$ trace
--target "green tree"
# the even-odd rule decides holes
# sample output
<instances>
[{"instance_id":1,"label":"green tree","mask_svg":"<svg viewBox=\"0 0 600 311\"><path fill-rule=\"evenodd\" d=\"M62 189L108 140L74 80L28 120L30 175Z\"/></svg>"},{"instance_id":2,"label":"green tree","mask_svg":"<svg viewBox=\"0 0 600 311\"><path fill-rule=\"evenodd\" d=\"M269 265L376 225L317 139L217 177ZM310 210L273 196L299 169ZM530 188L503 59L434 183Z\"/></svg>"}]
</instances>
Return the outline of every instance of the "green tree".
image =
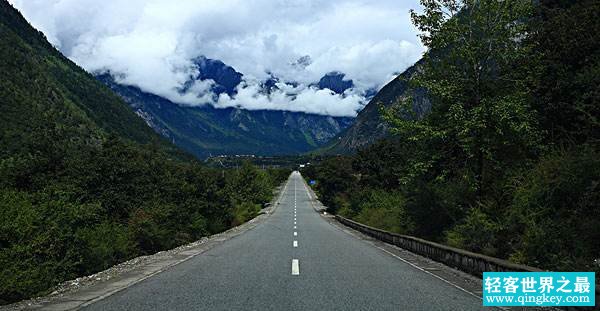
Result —
<instances>
[{"instance_id":1,"label":"green tree","mask_svg":"<svg viewBox=\"0 0 600 311\"><path fill-rule=\"evenodd\" d=\"M356 209L360 211L355 217L357 221L371 226L385 230L402 234L411 234L415 226L412 219L406 210L405 200L402 194L397 192L391 192L379 190L361 191L362 198Z\"/></svg>"},{"instance_id":2,"label":"green tree","mask_svg":"<svg viewBox=\"0 0 600 311\"><path fill-rule=\"evenodd\" d=\"M237 203L246 202L251 202L255 204L262 204L267 202L271 199L273 186L270 178L264 170L259 169L248 161L244 161L239 169L231 170L232 176L230 180L229 188L232 193L237 195L233 198Z\"/></svg>"},{"instance_id":3,"label":"green tree","mask_svg":"<svg viewBox=\"0 0 600 311\"><path fill-rule=\"evenodd\" d=\"M600 153L587 145L568 151L554 152L543 157L539 163L518 180L513 201L507 213L506 225L507 231L505 241L513 241L511 258L515 261L556 270L571 270L575 269L599 271L600 267L594 262L600 255L600 209L598 205L600 201ZM514 235L521 237L515 240Z\"/></svg>"},{"instance_id":4,"label":"green tree","mask_svg":"<svg viewBox=\"0 0 600 311\"><path fill-rule=\"evenodd\" d=\"M534 107L540 112L541 122L546 131L546 139L556 145L566 145L579 144L588 142L598 144L600 137L600 79L600 2L593 0L565 1L554 0L541 1L536 11L536 18L532 21L535 28L528 41L533 48L529 56L528 66L532 71L530 87L534 95Z\"/></svg>"},{"instance_id":5,"label":"green tree","mask_svg":"<svg viewBox=\"0 0 600 311\"><path fill-rule=\"evenodd\" d=\"M317 189L322 201L328 208L331 213L335 213L341 207L349 203L349 195L356 182L356 176L352 166L352 159L348 157L339 156L324 160L320 165L317 174L314 178L318 181L317 185Z\"/></svg>"},{"instance_id":6,"label":"green tree","mask_svg":"<svg viewBox=\"0 0 600 311\"><path fill-rule=\"evenodd\" d=\"M413 23L423 32L421 39L428 50L418 72L411 81L414 87L425 88L432 102L432 111L422 119L411 117L411 99L400 105L387 117L397 135L422 147L420 157L411 161L414 176L435 169L436 179L460 178L468 181L479 199L491 190L496 180L536 151L540 140L536 126L535 114L528 101L528 94L515 68L528 54L529 47L521 42L528 30L526 21L532 13L531 2L516 0L499 1L493 0L470 0L464 1L442 0L421 0L424 10L422 14L412 12Z\"/></svg>"}]
</instances>

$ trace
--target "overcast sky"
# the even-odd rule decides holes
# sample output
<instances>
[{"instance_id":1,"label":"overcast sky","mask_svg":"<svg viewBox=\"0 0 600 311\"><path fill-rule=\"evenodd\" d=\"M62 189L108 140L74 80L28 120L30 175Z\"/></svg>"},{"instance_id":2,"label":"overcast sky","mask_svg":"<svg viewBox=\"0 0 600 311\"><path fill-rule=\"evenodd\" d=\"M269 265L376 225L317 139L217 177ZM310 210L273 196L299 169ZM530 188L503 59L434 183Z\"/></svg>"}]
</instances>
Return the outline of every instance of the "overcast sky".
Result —
<instances>
[{"instance_id":1,"label":"overcast sky","mask_svg":"<svg viewBox=\"0 0 600 311\"><path fill-rule=\"evenodd\" d=\"M410 23L409 9L419 9L418 0L128 0L9 0L35 27L44 32L48 39L68 57L90 72L107 71L122 74L119 82L137 86L146 91L166 97L182 105L199 105L209 103L219 107L238 106L250 109L274 109L300 111L340 116L354 116L366 103L362 94L369 88L379 88L419 59L424 49L416 36L417 31ZM211 82L198 83L185 94L181 94L177 89L198 70L190 60L200 55L221 60L245 75L245 80L234 99L225 95L214 101L206 94ZM355 81L356 87L342 96L308 87L326 73L339 70ZM284 81L300 82L298 86L280 85L281 91L267 96L259 92L258 83L267 78L269 71ZM313 62L306 68L292 65L296 60L308 54Z\"/></svg>"}]
</instances>

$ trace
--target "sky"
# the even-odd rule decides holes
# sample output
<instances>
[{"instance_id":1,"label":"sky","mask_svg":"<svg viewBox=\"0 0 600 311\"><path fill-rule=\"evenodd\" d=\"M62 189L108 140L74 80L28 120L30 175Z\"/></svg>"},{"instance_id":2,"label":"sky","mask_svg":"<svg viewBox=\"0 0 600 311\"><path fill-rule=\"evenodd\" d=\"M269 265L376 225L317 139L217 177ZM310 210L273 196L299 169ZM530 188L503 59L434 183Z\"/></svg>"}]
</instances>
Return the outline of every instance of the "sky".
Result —
<instances>
[{"instance_id":1,"label":"sky","mask_svg":"<svg viewBox=\"0 0 600 311\"><path fill-rule=\"evenodd\" d=\"M424 49L417 36L417 31L410 21L409 9L421 9L417 0L132 0L9 0L33 26L42 31L51 43L69 58L88 71L94 73L110 71L118 76L118 82L139 87L145 91L165 97L178 104L194 106L209 104L219 107L239 107L249 109L266 109L299 111L336 116L353 116L366 105L365 92L370 89L379 89L420 58ZM199 71L191 60L199 56L220 60L244 74L244 80L235 96L222 95L213 97L210 91L211 81L197 82L184 93L181 86ZM356 86L340 95L310 86L327 73L334 71L344 72L347 79L352 79ZM280 79L279 90L268 95L260 91L260 85L270 74ZM311 60L309 66L299 66L296 61L307 54Z\"/></svg>"}]
</instances>

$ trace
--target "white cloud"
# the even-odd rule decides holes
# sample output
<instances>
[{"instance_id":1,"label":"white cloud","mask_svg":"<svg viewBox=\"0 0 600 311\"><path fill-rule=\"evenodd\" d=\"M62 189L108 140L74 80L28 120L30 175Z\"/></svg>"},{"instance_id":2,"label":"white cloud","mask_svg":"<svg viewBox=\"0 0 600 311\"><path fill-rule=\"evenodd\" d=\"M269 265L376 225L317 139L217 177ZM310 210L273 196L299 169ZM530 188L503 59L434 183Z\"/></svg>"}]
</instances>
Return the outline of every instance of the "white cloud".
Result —
<instances>
[{"instance_id":1,"label":"white cloud","mask_svg":"<svg viewBox=\"0 0 600 311\"><path fill-rule=\"evenodd\" d=\"M337 115L353 115L364 106L363 92L370 88L380 88L396 73L403 70L420 58L423 49L410 22L408 9L418 7L417 0L404 1L390 0L107 0L9 0L36 27L42 31L63 53L89 71L107 70L124 75L122 83L135 85L146 91L161 95L181 104L200 105L211 101L209 82L199 83L183 95L179 90L186 80L197 71L190 60L200 55L221 60L245 75L245 83L234 98L223 96L213 103L216 107L235 106L251 109L267 109L288 110ZM329 71L340 71L355 82L356 88L344 96L337 95L307 87ZM261 93L257 81L267 78L269 71L283 80L301 83L292 91L297 93L293 97L282 91L267 96ZM296 59L309 54L313 62L303 69L291 65Z\"/></svg>"},{"instance_id":2,"label":"white cloud","mask_svg":"<svg viewBox=\"0 0 600 311\"><path fill-rule=\"evenodd\" d=\"M296 87L289 84L282 83L278 83L278 89L274 90L268 94L264 94L257 81L245 81L239 86L237 95L232 98L226 94L221 94L214 105L219 108L234 107L241 107L251 110L265 109L272 110L299 111L303 112L336 116L347 116L354 115L356 111L362 108L364 104L364 97L354 89L347 90L343 95L336 94L327 89L322 90L314 87L308 87L302 84Z\"/></svg>"}]
</instances>

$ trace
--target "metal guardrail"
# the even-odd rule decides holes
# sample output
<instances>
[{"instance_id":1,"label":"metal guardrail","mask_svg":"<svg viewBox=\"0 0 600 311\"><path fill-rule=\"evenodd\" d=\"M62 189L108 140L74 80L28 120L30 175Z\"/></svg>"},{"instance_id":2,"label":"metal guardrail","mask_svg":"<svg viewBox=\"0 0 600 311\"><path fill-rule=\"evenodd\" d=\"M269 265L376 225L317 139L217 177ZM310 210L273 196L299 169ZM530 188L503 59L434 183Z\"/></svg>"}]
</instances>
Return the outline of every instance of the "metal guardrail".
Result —
<instances>
[{"instance_id":1,"label":"metal guardrail","mask_svg":"<svg viewBox=\"0 0 600 311\"><path fill-rule=\"evenodd\" d=\"M525 272L538 272L543 270L529 266L512 263L508 261L440 244L415 237L397 234L367 226L340 216L336 214L336 219L340 222L350 227L382 241L389 243L410 251L474 275L481 277L484 272L520 271Z\"/></svg>"},{"instance_id":2,"label":"metal guardrail","mask_svg":"<svg viewBox=\"0 0 600 311\"><path fill-rule=\"evenodd\" d=\"M544 270L538 268L517 264L504 260L440 244L415 237L393 233L368 226L340 216L336 214L335 218L341 223L356 230L382 241L431 259L445 264L449 266L482 278L483 272L539 272ZM596 282L596 305L600 305L600 285ZM595 307L588 308L580 307L575 310L595 310Z\"/></svg>"}]
</instances>

